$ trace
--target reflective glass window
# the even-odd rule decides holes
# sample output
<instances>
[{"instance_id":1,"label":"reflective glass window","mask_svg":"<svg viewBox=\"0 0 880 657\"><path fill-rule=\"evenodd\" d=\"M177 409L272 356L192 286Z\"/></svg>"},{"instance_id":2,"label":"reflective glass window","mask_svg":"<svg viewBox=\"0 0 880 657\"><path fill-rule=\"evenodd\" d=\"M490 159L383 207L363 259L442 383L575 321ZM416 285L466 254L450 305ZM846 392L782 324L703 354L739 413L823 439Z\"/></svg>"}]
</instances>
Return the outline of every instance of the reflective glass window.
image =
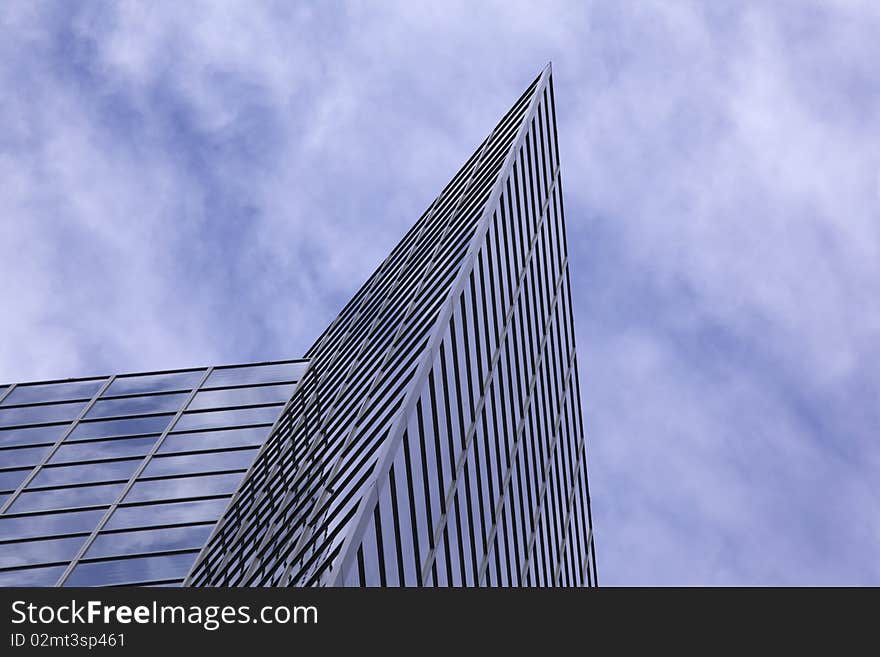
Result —
<instances>
[{"instance_id":1,"label":"reflective glass window","mask_svg":"<svg viewBox=\"0 0 880 657\"><path fill-rule=\"evenodd\" d=\"M49 462L51 464L75 461L82 461L146 455L156 442L158 436L154 435L149 437L125 438L85 442L63 443L53 455Z\"/></svg>"},{"instance_id":2,"label":"reflective glass window","mask_svg":"<svg viewBox=\"0 0 880 657\"><path fill-rule=\"evenodd\" d=\"M159 453L167 453L189 451L195 451L228 447L249 446L260 446L267 439L269 432L269 427L263 426L227 430L209 431L189 433L170 433L160 446Z\"/></svg>"},{"instance_id":3,"label":"reflective glass window","mask_svg":"<svg viewBox=\"0 0 880 657\"><path fill-rule=\"evenodd\" d=\"M243 476L243 472L234 474L212 475L155 480L143 480L136 482L125 498L125 502L129 503L134 502L166 500L228 494L234 492Z\"/></svg>"},{"instance_id":4,"label":"reflective glass window","mask_svg":"<svg viewBox=\"0 0 880 657\"><path fill-rule=\"evenodd\" d=\"M24 384L18 385L3 402L3 406L19 404L60 401L79 399L90 399L107 379L98 380L54 383L50 384Z\"/></svg>"},{"instance_id":5,"label":"reflective glass window","mask_svg":"<svg viewBox=\"0 0 880 657\"><path fill-rule=\"evenodd\" d=\"M104 505L108 505L114 502L125 486L121 483L46 490L24 490L11 506L9 512L18 513Z\"/></svg>"},{"instance_id":6,"label":"reflective glass window","mask_svg":"<svg viewBox=\"0 0 880 657\"><path fill-rule=\"evenodd\" d=\"M162 432L173 418L173 415L159 416L113 420L104 420L88 422L80 422L71 434L67 440L78 440L83 439L127 435L158 433Z\"/></svg>"},{"instance_id":7,"label":"reflective glass window","mask_svg":"<svg viewBox=\"0 0 880 657\"><path fill-rule=\"evenodd\" d=\"M170 394L163 394L111 399L101 399L96 402L86 415L87 419L156 413L174 413L181 407L190 393L172 393Z\"/></svg>"},{"instance_id":8,"label":"reflective glass window","mask_svg":"<svg viewBox=\"0 0 880 657\"><path fill-rule=\"evenodd\" d=\"M306 368L307 362L288 363L215 369L208 378L203 387L218 387L238 385L248 385L262 383L272 383L286 381L298 381L301 377Z\"/></svg>"},{"instance_id":9,"label":"reflective glass window","mask_svg":"<svg viewBox=\"0 0 880 657\"><path fill-rule=\"evenodd\" d=\"M44 446L42 447L28 447L0 450L0 468L11 468L29 466L33 466L39 463L42 458L49 450L51 446Z\"/></svg>"},{"instance_id":10,"label":"reflective glass window","mask_svg":"<svg viewBox=\"0 0 880 657\"><path fill-rule=\"evenodd\" d=\"M93 543L85 556L89 558L107 557L186 549L200 549L204 544L212 530L213 525L200 525L194 526L107 533L100 534Z\"/></svg>"},{"instance_id":11,"label":"reflective glass window","mask_svg":"<svg viewBox=\"0 0 880 657\"><path fill-rule=\"evenodd\" d=\"M232 410L185 413L179 420L175 426L175 430L180 431L188 430L217 428L264 423L269 424L274 423L280 413L282 405L266 407L250 408Z\"/></svg>"},{"instance_id":12,"label":"reflective glass window","mask_svg":"<svg viewBox=\"0 0 880 657\"><path fill-rule=\"evenodd\" d=\"M85 535L76 537L40 540L0 544L0 568L52 563L68 561L74 557L87 538Z\"/></svg>"},{"instance_id":13,"label":"reflective glass window","mask_svg":"<svg viewBox=\"0 0 880 657\"><path fill-rule=\"evenodd\" d=\"M214 453L206 453L184 456L156 456L152 458L142 474L143 477L216 471L221 470L247 469L253 460L256 453L256 449Z\"/></svg>"},{"instance_id":14,"label":"reflective glass window","mask_svg":"<svg viewBox=\"0 0 880 657\"><path fill-rule=\"evenodd\" d=\"M288 384L241 388L234 388L219 390L204 390L197 393L187 410L192 410L229 407L273 403L286 403L295 390L296 384Z\"/></svg>"},{"instance_id":15,"label":"reflective glass window","mask_svg":"<svg viewBox=\"0 0 880 657\"><path fill-rule=\"evenodd\" d=\"M0 536L14 536L18 538L26 538L42 536L50 536L90 531L94 528L104 512L103 510L63 512L20 517L0 517Z\"/></svg>"},{"instance_id":16,"label":"reflective glass window","mask_svg":"<svg viewBox=\"0 0 880 657\"><path fill-rule=\"evenodd\" d=\"M225 509L228 503L227 499L208 500L129 506L121 506L113 513L105 527L106 530L201 522L214 522ZM0 519L0 533L2 533L2 525L3 519Z\"/></svg>"},{"instance_id":17,"label":"reflective glass window","mask_svg":"<svg viewBox=\"0 0 880 657\"><path fill-rule=\"evenodd\" d=\"M54 443L68 428L68 424L50 426L14 429L0 429L0 447L19 445L25 445L48 444Z\"/></svg>"},{"instance_id":18,"label":"reflective glass window","mask_svg":"<svg viewBox=\"0 0 880 657\"><path fill-rule=\"evenodd\" d=\"M80 562L73 571L64 586L89 586L112 585L173 579L184 577L195 559L196 553L181 554L102 561L90 563Z\"/></svg>"},{"instance_id":19,"label":"reflective glass window","mask_svg":"<svg viewBox=\"0 0 880 657\"><path fill-rule=\"evenodd\" d=\"M0 406L0 426L10 426L69 421L75 419L87 402L66 402L66 403L5 408Z\"/></svg>"},{"instance_id":20,"label":"reflective glass window","mask_svg":"<svg viewBox=\"0 0 880 657\"><path fill-rule=\"evenodd\" d=\"M54 566L50 567L32 568L23 570L5 571L0 573L0 587L23 586L37 586L42 587L53 586L64 571L67 566Z\"/></svg>"},{"instance_id":21,"label":"reflective glass window","mask_svg":"<svg viewBox=\"0 0 880 657\"><path fill-rule=\"evenodd\" d=\"M196 386L204 374L204 370L195 370L197 371L181 372L157 375L142 375L117 377L104 394L104 396L128 394L134 394L180 390L189 390Z\"/></svg>"},{"instance_id":22,"label":"reflective glass window","mask_svg":"<svg viewBox=\"0 0 880 657\"><path fill-rule=\"evenodd\" d=\"M25 469L0 472L0 491L14 491L32 469L30 468L25 468Z\"/></svg>"},{"instance_id":23,"label":"reflective glass window","mask_svg":"<svg viewBox=\"0 0 880 657\"><path fill-rule=\"evenodd\" d=\"M31 482L31 487L57 486L93 482L127 480L141 462L143 458L135 458L126 460L96 463L50 466L42 467Z\"/></svg>"}]
</instances>

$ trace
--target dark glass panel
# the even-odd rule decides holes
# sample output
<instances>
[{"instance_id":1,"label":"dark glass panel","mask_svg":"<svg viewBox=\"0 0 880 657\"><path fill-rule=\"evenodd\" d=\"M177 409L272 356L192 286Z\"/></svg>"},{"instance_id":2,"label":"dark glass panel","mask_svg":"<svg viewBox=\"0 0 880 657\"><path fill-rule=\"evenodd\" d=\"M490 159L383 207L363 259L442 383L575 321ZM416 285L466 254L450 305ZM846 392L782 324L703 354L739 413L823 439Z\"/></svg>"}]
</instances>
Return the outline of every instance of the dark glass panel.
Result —
<instances>
[{"instance_id":1,"label":"dark glass panel","mask_svg":"<svg viewBox=\"0 0 880 657\"><path fill-rule=\"evenodd\" d=\"M91 398L107 379L98 380L56 383L50 384L21 384L3 401L3 405L49 402Z\"/></svg>"},{"instance_id":2,"label":"dark glass panel","mask_svg":"<svg viewBox=\"0 0 880 657\"><path fill-rule=\"evenodd\" d=\"M88 422L80 422L71 434L67 440L78 440L90 438L156 433L162 432L173 418L173 414L149 417L112 420L104 420Z\"/></svg>"},{"instance_id":3,"label":"dark glass panel","mask_svg":"<svg viewBox=\"0 0 880 657\"><path fill-rule=\"evenodd\" d=\"M135 438L125 438L87 442L63 443L50 459L49 463L62 463L76 461L82 461L146 455L156 442L158 436L150 436Z\"/></svg>"},{"instance_id":4,"label":"dark glass panel","mask_svg":"<svg viewBox=\"0 0 880 657\"><path fill-rule=\"evenodd\" d=\"M128 459L130 460L82 464L51 466L42 467L31 483L31 487L56 486L83 483L109 481L127 480L141 462L142 458Z\"/></svg>"},{"instance_id":5,"label":"dark glass panel","mask_svg":"<svg viewBox=\"0 0 880 657\"><path fill-rule=\"evenodd\" d=\"M125 498L125 503L159 500L168 500L234 493L243 476L243 472L234 474L214 475L145 481L137 481Z\"/></svg>"},{"instance_id":6,"label":"dark glass panel","mask_svg":"<svg viewBox=\"0 0 880 657\"><path fill-rule=\"evenodd\" d=\"M286 403L295 390L296 384L289 384L242 388L234 388L222 390L204 390L197 393L187 410L192 410L241 406L272 403Z\"/></svg>"},{"instance_id":7,"label":"dark glass panel","mask_svg":"<svg viewBox=\"0 0 880 657\"><path fill-rule=\"evenodd\" d=\"M142 477L217 471L221 470L248 469L256 453L256 449L251 450L238 450L229 452L211 453L204 453L186 456L157 456L152 458L143 473Z\"/></svg>"},{"instance_id":8,"label":"dark glass panel","mask_svg":"<svg viewBox=\"0 0 880 657\"><path fill-rule=\"evenodd\" d=\"M123 584L153 581L184 577L197 555L193 553L111 560L91 563L80 562L73 571L64 586L94 586Z\"/></svg>"},{"instance_id":9,"label":"dark glass panel","mask_svg":"<svg viewBox=\"0 0 880 657\"><path fill-rule=\"evenodd\" d=\"M213 522L219 517L228 504L228 499L217 499L186 502L179 502L131 506L120 506L113 514L104 528L108 530L139 527L147 527L170 524L202 522Z\"/></svg>"},{"instance_id":10,"label":"dark glass panel","mask_svg":"<svg viewBox=\"0 0 880 657\"><path fill-rule=\"evenodd\" d=\"M51 566L53 567L32 568L21 570L8 571L0 572L0 587L25 586L37 586L42 587L53 586L64 571L67 566Z\"/></svg>"},{"instance_id":11,"label":"dark glass panel","mask_svg":"<svg viewBox=\"0 0 880 657\"><path fill-rule=\"evenodd\" d=\"M8 512L17 513L103 505L108 505L115 501L125 485L121 484L106 484L90 486L36 491L27 490L23 491L11 506Z\"/></svg>"},{"instance_id":12,"label":"dark glass panel","mask_svg":"<svg viewBox=\"0 0 880 657\"><path fill-rule=\"evenodd\" d=\"M87 419L156 413L174 413L180 408L190 393L173 393L113 399L101 399L96 402L86 415Z\"/></svg>"},{"instance_id":13,"label":"dark glass panel","mask_svg":"<svg viewBox=\"0 0 880 657\"><path fill-rule=\"evenodd\" d=\"M102 533L97 537L85 556L89 558L107 557L184 549L194 549L201 548L211 532L213 525L198 525L198 526L166 528L124 532Z\"/></svg>"},{"instance_id":14,"label":"dark glass panel","mask_svg":"<svg viewBox=\"0 0 880 657\"><path fill-rule=\"evenodd\" d=\"M214 449L242 446L260 446L267 439L269 432L269 426L262 426L228 430L210 431L191 433L170 433L160 446L159 453L165 453Z\"/></svg>"},{"instance_id":15,"label":"dark glass panel","mask_svg":"<svg viewBox=\"0 0 880 657\"><path fill-rule=\"evenodd\" d=\"M276 406L221 411L185 413L174 427L177 431L220 428L233 426L266 423L274 423L283 407L280 405Z\"/></svg>"},{"instance_id":16,"label":"dark glass panel","mask_svg":"<svg viewBox=\"0 0 880 657\"><path fill-rule=\"evenodd\" d=\"M19 517L0 517L0 536L5 537L27 538L42 536L49 536L90 531L94 528L104 512L103 510L90 510L86 511L65 512Z\"/></svg>"},{"instance_id":17,"label":"dark glass panel","mask_svg":"<svg viewBox=\"0 0 880 657\"><path fill-rule=\"evenodd\" d=\"M203 387L217 387L239 385L248 385L262 383L270 383L286 381L298 381L307 367L307 362L288 363L215 369L208 378Z\"/></svg>"},{"instance_id":18,"label":"dark glass panel","mask_svg":"<svg viewBox=\"0 0 880 657\"><path fill-rule=\"evenodd\" d=\"M16 407L8 408L0 407L0 426L6 427L10 426L68 421L75 419L87 402L68 402L66 403Z\"/></svg>"},{"instance_id":19,"label":"dark glass panel","mask_svg":"<svg viewBox=\"0 0 880 657\"><path fill-rule=\"evenodd\" d=\"M204 370L156 375L141 375L117 377L105 392L104 397L113 395L134 394L180 390L190 390L198 384L204 374Z\"/></svg>"},{"instance_id":20,"label":"dark glass panel","mask_svg":"<svg viewBox=\"0 0 880 657\"><path fill-rule=\"evenodd\" d=\"M44 540L36 540L12 543L0 544L0 568L42 564L68 561L73 558L86 539L86 535L77 537Z\"/></svg>"}]
</instances>

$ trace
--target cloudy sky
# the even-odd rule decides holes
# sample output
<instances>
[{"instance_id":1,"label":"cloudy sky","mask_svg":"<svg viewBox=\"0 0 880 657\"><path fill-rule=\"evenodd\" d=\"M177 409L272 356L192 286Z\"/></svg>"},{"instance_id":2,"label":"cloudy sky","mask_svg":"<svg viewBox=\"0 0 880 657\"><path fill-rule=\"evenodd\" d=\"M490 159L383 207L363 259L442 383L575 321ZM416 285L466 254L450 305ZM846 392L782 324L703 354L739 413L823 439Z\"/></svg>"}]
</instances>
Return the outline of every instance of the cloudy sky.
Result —
<instances>
[{"instance_id":1,"label":"cloudy sky","mask_svg":"<svg viewBox=\"0 0 880 657\"><path fill-rule=\"evenodd\" d=\"M880 584L880 75L880 11L874 2L712 2L437 3L145 2L3 2L0 18L0 378L5 382L300 356L548 60L553 61L600 577L602 584Z\"/></svg>"}]
</instances>

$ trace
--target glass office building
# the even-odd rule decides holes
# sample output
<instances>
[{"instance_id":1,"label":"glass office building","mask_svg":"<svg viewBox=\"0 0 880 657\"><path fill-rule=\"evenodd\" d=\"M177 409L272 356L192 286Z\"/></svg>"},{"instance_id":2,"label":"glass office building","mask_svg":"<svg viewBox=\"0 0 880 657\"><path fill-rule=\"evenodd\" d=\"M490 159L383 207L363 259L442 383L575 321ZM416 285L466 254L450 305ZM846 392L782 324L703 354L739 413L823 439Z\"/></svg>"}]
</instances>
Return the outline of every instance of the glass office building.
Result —
<instances>
[{"instance_id":1,"label":"glass office building","mask_svg":"<svg viewBox=\"0 0 880 657\"><path fill-rule=\"evenodd\" d=\"M0 585L46 585L180 584L291 395L306 366L304 361L282 362L25 384L8 387L0 398Z\"/></svg>"},{"instance_id":2,"label":"glass office building","mask_svg":"<svg viewBox=\"0 0 880 657\"><path fill-rule=\"evenodd\" d=\"M0 478L6 498L0 511L0 584L179 584L200 586L589 586L597 583L568 266L552 77L549 66L529 87L300 361L10 387L0 399L0 425L1 462Z\"/></svg>"}]
</instances>

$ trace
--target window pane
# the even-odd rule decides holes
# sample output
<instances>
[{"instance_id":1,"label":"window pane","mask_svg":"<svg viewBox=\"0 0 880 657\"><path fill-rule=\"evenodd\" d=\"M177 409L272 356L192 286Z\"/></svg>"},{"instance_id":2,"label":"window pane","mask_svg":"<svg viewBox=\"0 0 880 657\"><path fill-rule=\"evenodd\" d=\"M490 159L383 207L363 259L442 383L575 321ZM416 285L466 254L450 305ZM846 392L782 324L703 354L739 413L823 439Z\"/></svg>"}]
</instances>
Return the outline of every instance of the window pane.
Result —
<instances>
[{"instance_id":1,"label":"window pane","mask_svg":"<svg viewBox=\"0 0 880 657\"><path fill-rule=\"evenodd\" d=\"M226 447L249 446L260 446L267 439L269 432L268 426L237 429L199 432L195 433L173 433L168 435L159 449L159 453L166 453L212 449L218 449Z\"/></svg>"},{"instance_id":2,"label":"window pane","mask_svg":"<svg viewBox=\"0 0 880 657\"><path fill-rule=\"evenodd\" d=\"M16 513L105 505L109 505L114 502L126 484L112 484L36 491L26 490L22 492L10 508L9 512Z\"/></svg>"},{"instance_id":3,"label":"window pane","mask_svg":"<svg viewBox=\"0 0 880 657\"><path fill-rule=\"evenodd\" d=\"M29 447L0 450L0 468L10 468L28 466L33 466L39 463L41 459L49 450L50 446L42 447Z\"/></svg>"},{"instance_id":4,"label":"window pane","mask_svg":"<svg viewBox=\"0 0 880 657\"><path fill-rule=\"evenodd\" d=\"M215 453L207 453L185 456L157 456L152 458L142 474L143 477L239 469L248 469L256 453L255 449Z\"/></svg>"},{"instance_id":5,"label":"window pane","mask_svg":"<svg viewBox=\"0 0 880 657\"><path fill-rule=\"evenodd\" d=\"M178 431L212 428L217 428L264 423L269 424L274 423L283 407L280 405L276 406L221 411L185 413L174 427Z\"/></svg>"},{"instance_id":6,"label":"window pane","mask_svg":"<svg viewBox=\"0 0 880 657\"><path fill-rule=\"evenodd\" d=\"M203 387L217 387L237 385L247 385L259 383L270 383L286 381L298 381L301 377L306 368L307 362L297 362L280 364L215 369L209 377Z\"/></svg>"},{"instance_id":7,"label":"window pane","mask_svg":"<svg viewBox=\"0 0 880 657\"><path fill-rule=\"evenodd\" d=\"M0 426L9 426L55 422L73 420L85 406L87 402L67 402L67 403L5 408L0 408Z\"/></svg>"},{"instance_id":8,"label":"window pane","mask_svg":"<svg viewBox=\"0 0 880 657\"><path fill-rule=\"evenodd\" d=\"M104 510L91 510L85 511L65 512L41 515L21 517L0 517L0 536L6 537L25 538L75 533L92 530L103 515Z\"/></svg>"},{"instance_id":9,"label":"window pane","mask_svg":"<svg viewBox=\"0 0 880 657\"><path fill-rule=\"evenodd\" d=\"M183 554L115 560L91 563L79 563L66 581L65 586L95 586L144 582L184 577L195 559L197 552Z\"/></svg>"},{"instance_id":10,"label":"window pane","mask_svg":"<svg viewBox=\"0 0 880 657\"><path fill-rule=\"evenodd\" d=\"M46 466L41 468L31 483L31 487L55 486L93 482L105 482L121 480L127 481L143 459L137 458L129 460L75 465Z\"/></svg>"},{"instance_id":11,"label":"window pane","mask_svg":"<svg viewBox=\"0 0 880 657\"><path fill-rule=\"evenodd\" d=\"M15 470L4 472L0 472L0 491L14 491L32 469L30 468L26 468L21 470ZM0 538L3 538L1 534Z\"/></svg>"},{"instance_id":12,"label":"window pane","mask_svg":"<svg viewBox=\"0 0 880 657\"><path fill-rule=\"evenodd\" d=\"M88 419L96 418L168 412L173 413L179 409L190 393L172 393L146 396L114 399L102 399L97 401L87 414Z\"/></svg>"},{"instance_id":13,"label":"window pane","mask_svg":"<svg viewBox=\"0 0 880 657\"><path fill-rule=\"evenodd\" d=\"M70 426L67 424L50 426L18 429L0 429L0 447L19 445L53 444L66 430Z\"/></svg>"},{"instance_id":14,"label":"window pane","mask_svg":"<svg viewBox=\"0 0 880 657\"><path fill-rule=\"evenodd\" d=\"M244 473L213 475L169 479L137 481L125 498L126 503L134 502L188 498L225 494L230 494L234 492L242 478Z\"/></svg>"},{"instance_id":15,"label":"window pane","mask_svg":"<svg viewBox=\"0 0 880 657\"><path fill-rule=\"evenodd\" d=\"M204 369L195 371L156 375L117 377L104 394L104 398L112 395L133 394L178 390L190 390L198 384L204 374Z\"/></svg>"},{"instance_id":16,"label":"window pane","mask_svg":"<svg viewBox=\"0 0 880 657\"><path fill-rule=\"evenodd\" d=\"M11 567L68 561L73 558L86 539L86 535L77 537L0 544L0 567Z\"/></svg>"},{"instance_id":17,"label":"window pane","mask_svg":"<svg viewBox=\"0 0 880 657\"><path fill-rule=\"evenodd\" d=\"M85 422L80 422L71 434L68 440L79 440L89 438L93 438L128 435L155 433L162 433L174 415L164 415L151 417Z\"/></svg>"},{"instance_id":18,"label":"window pane","mask_svg":"<svg viewBox=\"0 0 880 657\"><path fill-rule=\"evenodd\" d=\"M217 520L228 504L228 499L216 499L190 502L180 502L119 507L110 518L105 528L109 530L138 527L146 527L171 524L179 524L193 522L212 522Z\"/></svg>"},{"instance_id":19,"label":"window pane","mask_svg":"<svg viewBox=\"0 0 880 657\"><path fill-rule=\"evenodd\" d=\"M3 405L59 401L78 399L90 399L107 379L98 379L98 380L29 385L28 384L18 385L14 391L4 400Z\"/></svg>"},{"instance_id":20,"label":"window pane","mask_svg":"<svg viewBox=\"0 0 880 657\"><path fill-rule=\"evenodd\" d=\"M272 403L286 403L296 388L296 384L287 384L244 388L236 388L221 390L207 390L198 392L186 410L230 407Z\"/></svg>"},{"instance_id":21,"label":"window pane","mask_svg":"<svg viewBox=\"0 0 880 657\"><path fill-rule=\"evenodd\" d=\"M180 527L139 531L111 533L103 533L98 536L86 554L87 558L107 557L183 549L199 549L204 545L214 525L200 525L191 527Z\"/></svg>"},{"instance_id":22,"label":"window pane","mask_svg":"<svg viewBox=\"0 0 880 657\"><path fill-rule=\"evenodd\" d=\"M124 438L91 442L63 443L48 462L54 464L75 461L82 461L98 459L105 459L132 456L145 456L156 442L158 435L138 438Z\"/></svg>"},{"instance_id":23,"label":"window pane","mask_svg":"<svg viewBox=\"0 0 880 657\"><path fill-rule=\"evenodd\" d=\"M67 566L52 566L54 567L34 568L23 570L0 572L0 587L25 586L53 586L64 571Z\"/></svg>"}]
</instances>

